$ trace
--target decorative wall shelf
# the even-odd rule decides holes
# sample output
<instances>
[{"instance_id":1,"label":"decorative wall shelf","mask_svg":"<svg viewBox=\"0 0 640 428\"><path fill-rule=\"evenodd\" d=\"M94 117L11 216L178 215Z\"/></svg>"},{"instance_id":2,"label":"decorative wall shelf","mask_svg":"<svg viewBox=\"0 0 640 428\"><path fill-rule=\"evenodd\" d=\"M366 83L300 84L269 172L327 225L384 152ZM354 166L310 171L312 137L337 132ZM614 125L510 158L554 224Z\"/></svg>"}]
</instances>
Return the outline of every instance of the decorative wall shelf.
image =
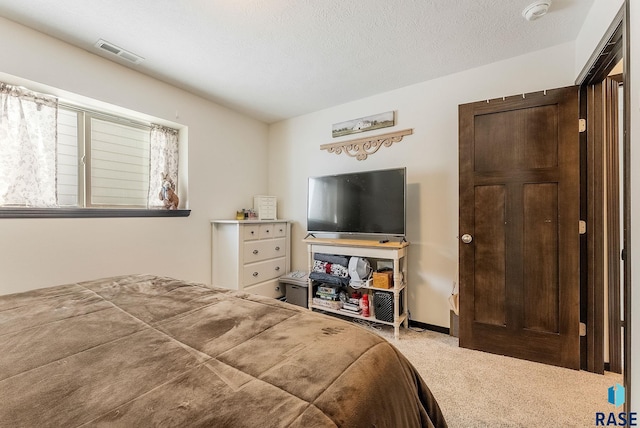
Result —
<instances>
[{"instance_id":1,"label":"decorative wall shelf","mask_svg":"<svg viewBox=\"0 0 640 428\"><path fill-rule=\"evenodd\" d=\"M359 160L365 160L370 155L376 153L381 146L390 147L393 143L400 142L404 136L413 134L413 129L406 129L398 131L379 135L366 138L362 138L334 143L324 144L320 146L320 150L326 150L330 153L335 153L339 155L343 152L349 156L354 157Z\"/></svg>"}]
</instances>

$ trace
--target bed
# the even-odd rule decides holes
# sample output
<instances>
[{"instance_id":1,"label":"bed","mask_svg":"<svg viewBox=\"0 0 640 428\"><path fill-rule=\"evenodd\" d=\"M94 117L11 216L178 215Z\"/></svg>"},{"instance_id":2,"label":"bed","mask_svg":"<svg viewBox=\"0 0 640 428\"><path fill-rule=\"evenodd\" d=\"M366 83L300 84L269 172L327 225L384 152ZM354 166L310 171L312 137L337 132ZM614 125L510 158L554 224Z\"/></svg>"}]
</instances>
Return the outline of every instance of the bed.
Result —
<instances>
[{"instance_id":1,"label":"bed","mask_svg":"<svg viewBox=\"0 0 640 428\"><path fill-rule=\"evenodd\" d=\"M0 426L23 427L123 426L304 427L446 427L440 408L422 378L396 348L376 334L354 324L265 297L199 285L170 278L147 275L128 275L47 288L0 297Z\"/></svg>"}]
</instances>

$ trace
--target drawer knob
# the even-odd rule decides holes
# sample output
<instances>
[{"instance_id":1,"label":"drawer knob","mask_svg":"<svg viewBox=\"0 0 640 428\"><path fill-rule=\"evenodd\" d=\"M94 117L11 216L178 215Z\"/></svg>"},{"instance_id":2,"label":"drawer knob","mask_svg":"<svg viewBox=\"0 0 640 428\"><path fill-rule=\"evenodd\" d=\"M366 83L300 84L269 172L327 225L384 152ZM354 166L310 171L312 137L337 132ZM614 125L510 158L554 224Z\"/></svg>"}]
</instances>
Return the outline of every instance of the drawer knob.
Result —
<instances>
[{"instance_id":1,"label":"drawer knob","mask_svg":"<svg viewBox=\"0 0 640 428\"><path fill-rule=\"evenodd\" d=\"M251 232L250 230L251 235L252 235L256 232L252 230Z\"/></svg>"},{"instance_id":2,"label":"drawer knob","mask_svg":"<svg viewBox=\"0 0 640 428\"><path fill-rule=\"evenodd\" d=\"M260 252L256 249L254 249L253 252L254 255L258 254Z\"/></svg>"},{"instance_id":3,"label":"drawer knob","mask_svg":"<svg viewBox=\"0 0 640 428\"><path fill-rule=\"evenodd\" d=\"M279 245L278 247L277 245L275 248L276 251L279 251L280 249Z\"/></svg>"},{"instance_id":4,"label":"drawer knob","mask_svg":"<svg viewBox=\"0 0 640 428\"><path fill-rule=\"evenodd\" d=\"M274 268L276 269L274 270L279 271L280 269L280 267L278 266Z\"/></svg>"},{"instance_id":5,"label":"drawer knob","mask_svg":"<svg viewBox=\"0 0 640 428\"><path fill-rule=\"evenodd\" d=\"M252 276L253 275L255 277L259 276L258 275L258 272L253 272Z\"/></svg>"}]
</instances>

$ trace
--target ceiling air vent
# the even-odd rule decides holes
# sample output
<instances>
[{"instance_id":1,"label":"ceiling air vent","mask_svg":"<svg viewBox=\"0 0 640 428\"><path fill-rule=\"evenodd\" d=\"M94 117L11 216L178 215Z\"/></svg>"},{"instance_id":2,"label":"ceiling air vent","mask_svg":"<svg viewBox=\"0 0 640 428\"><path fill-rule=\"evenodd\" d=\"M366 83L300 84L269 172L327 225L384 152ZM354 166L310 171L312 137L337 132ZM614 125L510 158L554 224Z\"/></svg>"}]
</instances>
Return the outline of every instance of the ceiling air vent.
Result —
<instances>
[{"instance_id":1,"label":"ceiling air vent","mask_svg":"<svg viewBox=\"0 0 640 428\"><path fill-rule=\"evenodd\" d=\"M144 58L118 47L111 43L101 39L94 45L97 47L112 54L120 57L128 61L133 63L138 64L144 60Z\"/></svg>"}]
</instances>

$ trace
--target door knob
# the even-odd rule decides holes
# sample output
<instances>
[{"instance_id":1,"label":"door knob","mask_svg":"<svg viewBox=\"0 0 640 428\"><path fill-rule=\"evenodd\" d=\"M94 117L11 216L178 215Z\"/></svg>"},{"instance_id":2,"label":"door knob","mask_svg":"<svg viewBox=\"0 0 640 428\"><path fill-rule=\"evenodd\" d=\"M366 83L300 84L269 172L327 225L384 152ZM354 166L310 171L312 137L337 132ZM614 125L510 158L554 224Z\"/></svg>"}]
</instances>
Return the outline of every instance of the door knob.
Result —
<instances>
[{"instance_id":1,"label":"door knob","mask_svg":"<svg viewBox=\"0 0 640 428\"><path fill-rule=\"evenodd\" d=\"M461 239L463 243L468 244L472 242L473 238L470 234L466 234L462 235Z\"/></svg>"}]
</instances>

